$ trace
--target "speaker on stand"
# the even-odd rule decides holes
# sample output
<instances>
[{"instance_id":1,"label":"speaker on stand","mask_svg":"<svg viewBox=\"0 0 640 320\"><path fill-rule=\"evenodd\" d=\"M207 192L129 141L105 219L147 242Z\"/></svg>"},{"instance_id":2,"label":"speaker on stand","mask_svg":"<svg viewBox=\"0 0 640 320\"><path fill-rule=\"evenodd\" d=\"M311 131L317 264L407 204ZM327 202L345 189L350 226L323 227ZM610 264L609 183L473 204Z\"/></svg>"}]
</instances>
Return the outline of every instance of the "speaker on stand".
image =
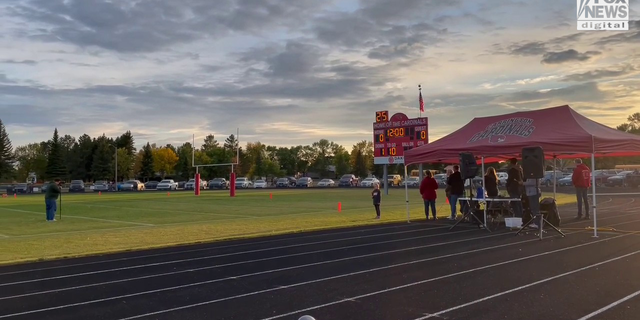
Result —
<instances>
[{"instance_id":1,"label":"speaker on stand","mask_svg":"<svg viewBox=\"0 0 640 320\"><path fill-rule=\"evenodd\" d=\"M536 179L536 189L539 189L539 179L544 177L545 160L544 156L544 152L542 148L538 146L539 147L528 147L522 149L522 159L523 181L530 179ZM519 234L538 218L540 222L539 227L539 235L541 241L545 222L565 238L565 234L548 221L547 221L539 209L535 216L533 217L524 225L520 229L515 235ZM525 191L525 196L527 196Z\"/></svg>"}]
</instances>

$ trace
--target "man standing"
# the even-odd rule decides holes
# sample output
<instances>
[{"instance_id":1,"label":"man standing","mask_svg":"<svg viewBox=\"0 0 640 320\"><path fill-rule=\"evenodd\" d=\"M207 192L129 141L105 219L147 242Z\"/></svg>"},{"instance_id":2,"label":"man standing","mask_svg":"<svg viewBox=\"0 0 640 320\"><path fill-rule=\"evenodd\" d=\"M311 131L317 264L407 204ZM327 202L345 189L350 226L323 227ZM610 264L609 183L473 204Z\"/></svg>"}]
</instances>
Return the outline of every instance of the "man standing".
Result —
<instances>
[{"instance_id":1,"label":"man standing","mask_svg":"<svg viewBox=\"0 0 640 320\"><path fill-rule=\"evenodd\" d=\"M57 208L57 200L61 192L60 185L60 179L56 178L54 181L50 183L46 190L45 194L46 216L47 221L56 221L55 217Z\"/></svg>"},{"instance_id":2,"label":"man standing","mask_svg":"<svg viewBox=\"0 0 640 320\"><path fill-rule=\"evenodd\" d=\"M450 220L455 220L457 215L456 210L456 204L458 200L464 193L464 182L460 173L458 165L454 165L453 169L453 173L448 177L447 182L447 187L449 196L449 200L451 208L451 213Z\"/></svg>"},{"instance_id":3,"label":"man standing","mask_svg":"<svg viewBox=\"0 0 640 320\"><path fill-rule=\"evenodd\" d=\"M591 185L591 175L590 168L584 164L583 164L581 159L576 159L575 161L576 167L573 172L572 177L572 182L576 189L578 211L576 219L582 219L582 203L584 200L585 218L587 220L591 219L590 218L588 196L588 189Z\"/></svg>"},{"instance_id":4,"label":"man standing","mask_svg":"<svg viewBox=\"0 0 640 320\"><path fill-rule=\"evenodd\" d=\"M510 198L517 199L521 199L522 195L523 179L523 173L521 168L517 164L517 158L510 158L510 168L508 171L508 178L506 183L506 187ZM514 211L515 217L523 218L523 209L521 201L511 201L511 206Z\"/></svg>"}]
</instances>

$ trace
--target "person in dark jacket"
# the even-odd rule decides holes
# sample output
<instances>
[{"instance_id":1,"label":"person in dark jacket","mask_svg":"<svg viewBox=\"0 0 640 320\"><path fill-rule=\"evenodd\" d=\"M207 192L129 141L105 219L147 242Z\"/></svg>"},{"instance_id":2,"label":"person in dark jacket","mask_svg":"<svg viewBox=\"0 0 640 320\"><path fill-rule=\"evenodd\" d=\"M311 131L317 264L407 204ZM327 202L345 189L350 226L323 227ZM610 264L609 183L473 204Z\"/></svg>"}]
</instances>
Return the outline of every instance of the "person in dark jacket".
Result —
<instances>
[{"instance_id":1,"label":"person in dark jacket","mask_svg":"<svg viewBox=\"0 0 640 320\"><path fill-rule=\"evenodd\" d=\"M381 197L381 193L378 182L374 184L374 189L372 193L373 204L377 214L376 219L380 219L380 209Z\"/></svg>"},{"instance_id":2,"label":"person in dark jacket","mask_svg":"<svg viewBox=\"0 0 640 320\"><path fill-rule=\"evenodd\" d=\"M498 196L499 192L498 187L499 181L495 168L491 167L489 167L484 177L484 187L488 197L491 198L495 198Z\"/></svg>"},{"instance_id":3,"label":"person in dark jacket","mask_svg":"<svg viewBox=\"0 0 640 320\"><path fill-rule=\"evenodd\" d=\"M585 215L585 219L590 219L589 207L588 192L588 188L591 187L591 175L590 168L583 163L581 159L576 159L575 161L576 167L573 172L572 177L572 182L575 187L576 191L578 211L576 219L582 219L582 203L584 202Z\"/></svg>"},{"instance_id":4,"label":"person in dark jacket","mask_svg":"<svg viewBox=\"0 0 640 320\"><path fill-rule=\"evenodd\" d=\"M46 189L45 193L46 221L56 221L55 217L57 209L57 200L61 192L60 186L61 182L60 179L55 179L53 183L52 181Z\"/></svg>"},{"instance_id":5,"label":"person in dark jacket","mask_svg":"<svg viewBox=\"0 0 640 320\"><path fill-rule=\"evenodd\" d=\"M522 199L522 190L524 185L522 168L518 166L516 158L510 158L510 167L508 171L508 176L506 184L507 191L510 198L517 199ZM523 207L521 201L511 201L511 205L514 212L515 217L523 218Z\"/></svg>"},{"instance_id":6,"label":"person in dark jacket","mask_svg":"<svg viewBox=\"0 0 640 320\"><path fill-rule=\"evenodd\" d=\"M450 197L449 195L449 200L451 208L451 213L450 220L455 220L457 215L456 210L456 205L459 199L464 193L464 182L461 174L459 170L459 166L457 165L453 166L454 172L447 178L447 184L449 191Z\"/></svg>"},{"instance_id":7,"label":"person in dark jacket","mask_svg":"<svg viewBox=\"0 0 640 320\"><path fill-rule=\"evenodd\" d=\"M427 169L426 176L421 183L419 190L424 202L425 208L425 212L426 220L429 220L429 208L431 208L433 220L437 220L436 205L437 193L438 185L437 181L434 179L431 171Z\"/></svg>"}]
</instances>

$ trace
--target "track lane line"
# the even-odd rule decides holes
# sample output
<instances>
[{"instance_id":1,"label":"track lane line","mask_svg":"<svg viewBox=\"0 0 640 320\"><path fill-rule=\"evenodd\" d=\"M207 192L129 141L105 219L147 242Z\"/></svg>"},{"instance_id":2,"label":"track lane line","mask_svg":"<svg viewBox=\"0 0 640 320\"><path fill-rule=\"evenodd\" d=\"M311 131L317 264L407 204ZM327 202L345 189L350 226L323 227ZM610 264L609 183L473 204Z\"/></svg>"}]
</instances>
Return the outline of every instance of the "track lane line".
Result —
<instances>
[{"instance_id":1,"label":"track lane line","mask_svg":"<svg viewBox=\"0 0 640 320\"><path fill-rule=\"evenodd\" d=\"M381 252L318 262L276 269L269 270L221 278L171 287L162 288L143 292L136 293L120 296L114 298L122 298L147 294L196 286L229 280L234 280L247 277L301 268L351 260L393 253L427 248L464 242L500 236L510 235L512 233L501 233L492 235L451 241L421 246L400 249ZM93 284L61 289L56 289L40 292L19 295L0 298L0 301L15 298L19 298L47 293L54 293L100 285L110 284L135 280L167 275L204 270L227 266L235 265L249 262L241 262L222 265L192 269L181 271L162 274L145 276ZM528 240L515 243L466 251L461 253L452 254L436 257L440 258L453 256L488 250L494 248L528 242L533 240ZM250 262L255 262L269 260L270 258L255 260ZM99 302L106 301L113 298L104 298L108 300L101 299ZM411 262L406 264L416 263ZM434 259L433 257L428 259Z\"/></svg>"},{"instance_id":2,"label":"track lane line","mask_svg":"<svg viewBox=\"0 0 640 320\"><path fill-rule=\"evenodd\" d=\"M569 250L581 247L628 236L626 233L612 238L603 239L555 250L506 261L489 265L483 267L479 267L446 275L415 282L410 283L373 292L323 304L275 316L262 319L263 320L271 320L293 315L329 306L351 301L384 293L427 283L453 277L464 274L513 263L555 253ZM179 310L212 303L222 301L222 299L210 301L169 309L121 319L119 320L128 320ZM301 284L298 284L282 287L287 288L297 286ZM261 293L275 290L269 289L259 293ZM255 294L253 293L245 294L245 296ZM538 241L539 239L534 239Z\"/></svg>"},{"instance_id":3,"label":"track lane line","mask_svg":"<svg viewBox=\"0 0 640 320\"><path fill-rule=\"evenodd\" d=\"M15 285L20 284L76 277L78 276L91 275L119 271L143 268L153 266L172 264L211 259L260 252L297 247L305 246L310 244L297 244L285 246L229 253L210 256L198 257L185 259L175 260L124 267L93 271L84 272L51 277L26 280L0 284L0 287ZM442 236L453 235L468 232L478 231L478 229L472 229L455 232L446 232L406 238L367 243L363 244L320 250L303 252L294 254L279 256L281 258L295 256L306 255L355 248L378 245L381 244L398 242ZM312 244L319 244L343 241L344 240L327 240L314 243ZM353 240L371 237L375 235L357 237L351 238ZM439 229L443 228L432 228L426 230Z\"/></svg>"},{"instance_id":4,"label":"track lane line","mask_svg":"<svg viewBox=\"0 0 640 320\"><path fill-rule=\"evenodd\" d=\"M586 320L598 315L616 306L637 296L640 295L640 291L636 291L636 292L629 295L610 304L589 314L578 319L579 320Z\"/></svg>"},{"instance_id":5,"label":"track lane line","mask_svg":"<svg viewBox=\"0 0 640 320\"><path fill-rule=\"evenodd\" d=\"M550 281L576 273L625 258L640 253L640 249L639 250L620 256L586 266L567 272L521 286L495 294L447 309L434 313L430 314L427 316L414 319L415 320L421 320L438 317L443 314L460 309L504 295ZM632 295L625 298L626 300L630 299L634 296L640 294L640 290ZM580 319L589 319L584 317ZM598 314L596 312L592 315ZM617 303L624 302L621 301Z\"/></svg>"}]
</instances>

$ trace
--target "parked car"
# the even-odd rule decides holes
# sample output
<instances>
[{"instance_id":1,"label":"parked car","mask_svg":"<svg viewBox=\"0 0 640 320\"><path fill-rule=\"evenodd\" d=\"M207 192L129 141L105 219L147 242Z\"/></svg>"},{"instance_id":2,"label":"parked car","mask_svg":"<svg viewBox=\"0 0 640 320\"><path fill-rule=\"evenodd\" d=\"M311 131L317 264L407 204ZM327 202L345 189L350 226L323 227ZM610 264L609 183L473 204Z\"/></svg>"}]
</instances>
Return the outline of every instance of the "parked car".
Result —
<instances>
[{"instance_id":1,"label":"parked car","mask_svg":"<svg viewBox=\"0 0 640 320\"><path fill-rule=\"evenodd\" d=\"M21 184L16 184L13 188L14 193L24 194L29 193L29 187L27 183L19 183Z\"/></svg>"},{"instance_id":2,"label":"parked car","mask_svg":"<svg viewBox=\"0 0 640 320\"><path fill-rule=\"evenodd\" d=\"M184 189L185 190L195 190L195 179L191 179L185 184ZM207 181L203 180L200 180L200 190L206 189L207 187Z\"/></svg>"},{"instance_id":3,"label":"parked car","mask_svg":"<svg viewBox=\"0 0 640 320\"><path fill-rule=\"evenodd\" d=\"M127 180L129 181L125 181L120 187L120 190L127 191L141 191L145 190L145 186L144 185L141 181L137 180Z\"/></svg>"},{"instance_id":4,"label":"parked car","mask_svg":"<svg viewBox=\"0 0 640 320\"><path fill-rule=\"evenodd\" d=\"M72 180L69 186L69 192L85 192L85 186L83 181L81 180Z\"/></svg>"},{"instance_id":5,"label":"parked car","mask_svg":"<svg viewBox=\"0 0 640 320\"><path fill-rule=\"evenodd\" d=\"M229 181L228 181L224 178L216 178L211 180L210 180L208 184L209 189L228 189L229 187Z\"/></svg>"},{"instance_id":6,"label":"parked car","mask_svg":"<svg viewBox=\"0 0 640 320\"><path fill-rule=\"evenodd\" d=\"M558 186L571 186L573 185L572 180L572 174L570 174L558 180Z\"/></svg>"},{"instance_id":7,"label":"parked car","mask_svg":"<svg viewBox=\"0 0 640 320\"><path fill-rule=\"evenodd\" d=\"M594 177L596 182L596 186L600 187L606 185L609 177L612 177L616 175L622 171L619 170L596 170L592 172L593 177Z\"/></svg>"},{"instance_id":8,"label":"parked car","mask_svg":"<svg viewBox=\"0 0 640 320\"><path fill-rule=\"evenodd\" d=\"M159 185L159 182L155 181L149 181L145 183L144 184L144 189L147 190L157 190L157 186Z\"/></svg>"},{"instance_id":9,"label":"parked car","mask_svg":"<svg viewBox=\"0 0 640 320\"><path fill-rule=\"evenodd\" d=\"M545 171L544 175L542 179L540 179L540 185L545 186L553 186L554 182L554 171ZM555 184L557 185L560 179L564 178L565 176L563 172L561 171L556 171L555 174Z\"/></svg>"},{"instance_id":10,"label":"parked car","mask_svg":"<svg viewBox=\"0 0 640 320\"><path fill-rule=\"evenodd\" d=\"M94 184L93 191L96 192L100 192L105 191L103 192L109 191L109 183L106 181L95 181Z\"/></svg>"},{"instance_id":11,"label":"parked car","mask_svg":"<svg viewBox=\"0 0 640 320\"><path fill-rule=\"evenodd\" d=\"M392 174L394 175L388 175L387 177L388 185L391 186L399 186L402 181L402 177L401 176L397 174Z\"/></svg>"},{"instance_id":12,"label":"parked car","mask_svg":"<svg viewBox=\"0 0 640 320\"><path fill-rule=\"evenodd\" d=\"M282 177L284 178L279 178L276 183L276 187L278 188L282 188L295 187L296 183L296 179L293 177Z\"/></svg>"},{"instance_id":13,"label":"parked car","mask_svg":"<svg viewBox=\"0 0 640 320\"><path fill-rule=\"evenodd\" d=\"M309 177L302 177L298 179L296 183L296 187L311 187L313 186L313 182L311 178Z\"/></svg>"},{"instance_id":14,"label":"parked car","mask_svg":"<svg viewBox=\"0 0 640 320\"><path fill-rule=\"evenodd\" d=\"M433 176L435 177L434 178L437 182L439 187L446 187L447 179L448 178L446 174L437 174Z\"/></svg>"},{"instance_id":15,"label":"parked car","mask_svg":"<svg viewBox=\"0 0 640 320\"><path fill-rule=\"evenodd\" d=\"M335 185L335 181L331 179L322 179L322 180L318 182L317 186L320 187L334 187Z\"/></svg>"},{"instance_id":16,"label":"parked car","mask_svg":"<svg viewBox=\"0 0 640 320\"><path fill-rule=\"evenodd\" d=\"M166 190L170 191L173 190L177 190L178 186L178 182L177 184L173 179L165 179L156 184L156 189L159 190Z\"/></svg>"},{"instance_id":17,"label":"parked car","mask_svg":"<svg viewBox=\"0 0 640 320\"><path fill-rule=\"evenodd\" d=\"M420 184L419 177L409 177L409 178L401 183L402 186L415 187L419 187Z\"/></svg>"},{"instance_id":18,"label":"parked car","mask_svg":"<svg viewBox=\"0 0 640 320\"><path fill-rule=\"evenodd\" d=\"M187 182L188 181L179 181L178 184L178 188L180 189L184 189Z\"/></svg>"},{"instance_id":19,"label":"parked car","mask_svg":"<svg viewBox=\"0 0 640 320\"><path fill-rule=\"evenodd\" d=\"M346 174L342 176L339 181L339 187L349 187L358 186L358 179L355 175L351 174Z\"/></svg>"},{"instance_id":20,"label":"parked car","mask_svg":"<svg viewBox=\"0 0 640 320\"><path fill-rule=\"evenodd\" d=\"M253 185L255 189L256 188L266 188L267 186L267 182L265 180L259 179L261 180L256 180Z\"/></svg>"},{"instance_id":21,"label":"parked car","mask_svg":"<svg viewBox=\"0 0 640 320\"><path fill-rule=\"evenodd\" d=\"M633 173L633 171L623 171L615 175L608 178L607 177L607 181L606 185L612 187L618 186L622 187L627 186L627 176Z\"/></svg>"},{"instance_id":22,"label":"parked car","mask_svg":"<svg viewBox=\"0 0 640 320\"><path fill-rule=\"evenodd\" d=\"M240 178L236 178L236 183L235 181L236 188L249 188L252 186L252 182L246 177L238 177Z\"/></svg>"},{"instance_id":23,"label":"parked car","mask_svg":"<svg viewBox=\"0 0 640 320\"><path fill-rule=\"evenodd\" d=\"M380 181L376 178L365 178L360 184L361 187L372 187L375 183L380 184Z\"/></svg>"}]
</instances>

